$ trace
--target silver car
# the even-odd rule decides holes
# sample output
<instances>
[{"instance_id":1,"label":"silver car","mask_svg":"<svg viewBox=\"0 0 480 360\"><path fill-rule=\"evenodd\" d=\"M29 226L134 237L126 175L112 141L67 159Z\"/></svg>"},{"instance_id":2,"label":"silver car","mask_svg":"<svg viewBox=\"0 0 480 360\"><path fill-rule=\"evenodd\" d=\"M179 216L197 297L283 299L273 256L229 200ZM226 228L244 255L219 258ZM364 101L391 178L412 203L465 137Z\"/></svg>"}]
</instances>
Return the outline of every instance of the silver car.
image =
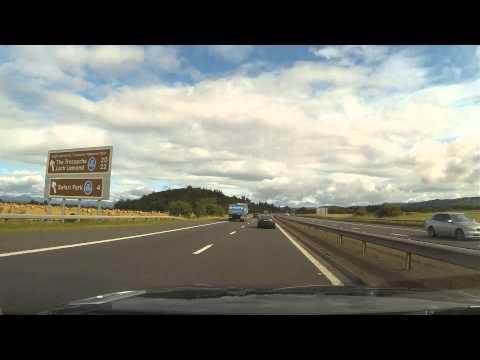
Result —
<instances>
[{"instance_id":1,"label":"silver car","mask_svg":"<svg viewBox=\"0 0 480 360\"><path fill-rule=\"evenodd\" d=\"M441 236L445 236L454 237L458 240L473 239L480 239L480 223L468 217L463 213L451 212L446 213L438 213L433 215L432 219L425 221L425 229L430 237Z\"/></svg>"}]
</instances>

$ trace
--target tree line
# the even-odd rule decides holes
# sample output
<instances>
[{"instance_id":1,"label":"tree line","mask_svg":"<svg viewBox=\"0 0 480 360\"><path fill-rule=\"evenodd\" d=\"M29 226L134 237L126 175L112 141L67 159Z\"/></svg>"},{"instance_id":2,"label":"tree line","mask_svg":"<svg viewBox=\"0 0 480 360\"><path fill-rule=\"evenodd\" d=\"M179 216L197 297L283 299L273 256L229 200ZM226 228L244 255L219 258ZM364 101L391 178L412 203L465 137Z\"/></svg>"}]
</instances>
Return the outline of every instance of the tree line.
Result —
<instances>
[{"instance_id":1,"label":"tree line","mask_svg":"<svg viewBox=\"0 0 480 360\"><path fill-rule=\"evenodd\" d=\"M249 207L249 212L261 212L266 211L270 212L291 211L287 206L282 208L266 202L260 202L256 203L244 196L226 196L222 191L199 188L195 188L190 185L185 188L167 190L159 192L154 192L138 199L128 200L119 200L114 204L114 208L124 210L151 211L169 212L172 216L189 216L193 214L198 217L203 216L221 216L227 213L229 204L240 203L247 203Z\"/></svg>"}]
</instances>

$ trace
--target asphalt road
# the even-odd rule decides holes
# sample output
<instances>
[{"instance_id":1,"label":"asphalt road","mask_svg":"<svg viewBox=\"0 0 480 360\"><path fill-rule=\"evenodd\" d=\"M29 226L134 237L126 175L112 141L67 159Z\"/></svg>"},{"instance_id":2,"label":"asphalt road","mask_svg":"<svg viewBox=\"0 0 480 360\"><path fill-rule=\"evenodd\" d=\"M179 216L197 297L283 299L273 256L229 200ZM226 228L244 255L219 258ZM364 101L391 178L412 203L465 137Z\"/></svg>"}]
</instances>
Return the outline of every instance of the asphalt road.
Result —
<instances>
[{"instance_id":1,"label":"asphalt road","mask_svg":"<svg viewBox=\"0 0 480 360\"><path fill-rule=\"evenodd\" d=\"M418 228L402 226L374 224L367 224L352 222L328 220L299 217L292 217L292 219L297 219L304 221L336 227L340 229L344 229L368 233L384 235L394 237L401 239L409 239L424 242L428 242L478 250L480 247L480 240L472 240L458 241L453 238L441 237L430 238L423 228Z\"/></svg>"},{"instance_id":2,"label":"asphalt road","mask_svg":"<svg viewBox=\"0 0 480 360\"><path fill-rule=\"evenodd\" d=\"M245 223L224 221L206 224L183 222L176 224L138 226L127 228L72 231L0 234L0 308L3 313L34 313L59 307L71 301L116 291L199 285L207 286L262 287L267 288L312 285L332 285L318 265L289 240L279 229L256 229L256 219Z\"/></svg>"}]
</instances>

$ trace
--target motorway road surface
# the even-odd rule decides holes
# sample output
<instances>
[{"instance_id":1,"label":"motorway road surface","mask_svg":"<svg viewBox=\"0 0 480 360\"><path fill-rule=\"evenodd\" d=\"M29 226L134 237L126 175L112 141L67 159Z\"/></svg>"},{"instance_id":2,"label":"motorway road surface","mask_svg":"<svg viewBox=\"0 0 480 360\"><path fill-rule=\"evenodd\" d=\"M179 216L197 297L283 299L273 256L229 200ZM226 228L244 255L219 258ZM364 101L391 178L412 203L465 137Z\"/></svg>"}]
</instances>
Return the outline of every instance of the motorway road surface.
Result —
<instances>
[{"instance_id":1,"label":"motorway road surface","mask_svg":"<svg viewBox=\"0 0 480 360\"><path fill-rule=\"evenodd\" d=\"M453 238L440 237L430 238L423 228L418 228L402 226L375 224L367 224L352 222L318 219L302 217L297 217L291 216L290 218L314 223L334 227L341 229L350 230L367 233L389 236L401 239L409 239L424 242L428 242L478 250L480 247L480 240L472 240L458 241Z\"/></svg>"},{"instance_id":2,"label":"motorway road surface","mask_svg":"<svg viewBox=\"0 0 480 360\"><path fill-rule=\"evenodd\" d=\"M262 287L267 288L312 285L332 285L332 280L327 271L322 272L321 260L304 253L278 229L256 229L256 219L245 223L224 221L211 223L203 223L183 221L176 224L161 224L112 229L80 230L57 232L25 232L0 235L0 308L3 313L33 313L63 306L70 301L116 291L199 285L207 286Z\"/></svg>"}]
</instances>

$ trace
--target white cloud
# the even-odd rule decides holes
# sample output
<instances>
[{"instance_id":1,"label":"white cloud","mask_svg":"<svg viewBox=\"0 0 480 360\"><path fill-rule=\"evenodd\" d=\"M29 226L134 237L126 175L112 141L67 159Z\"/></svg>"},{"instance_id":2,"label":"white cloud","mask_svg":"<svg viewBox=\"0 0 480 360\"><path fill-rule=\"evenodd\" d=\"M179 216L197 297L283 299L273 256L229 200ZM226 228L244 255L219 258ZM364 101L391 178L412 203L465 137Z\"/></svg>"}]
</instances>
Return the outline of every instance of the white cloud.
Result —
<instances>
[{"instance_id":1,"label":"white cloud","mask_svg":"<svg viewBox=\"0 0 480 360\"><path fill-rule=\"evenodd\" d=\"M143 186L138 186L138 187L127 189L129 190L119 191L111 191L110 198L110 200L115 201L129 199L136 199L145 195L147 195L155 191L151 188Z\"/></svg>"},{"instance_id":2,"label":"white cloud","mask_svg":"<svg viewBox=\"0 0 480 360\"><path fill-rule=\"evenodd\" d=\"M180 71L184 66L182 59L177 48L168 46L138 46L116 45L89 46L75 45L53 45L49 46L39 45L32 46L13 46L8 48L9 60L0 65L0 79L9 80L9 86L13 86L27 78L31 81L31 88L38 90L47 87L58 87L65 88L69 91L94 91L96 86L87 75L94 73L96 78L112 80L119 76L134 72L146 78L152 78L162 73ZM187 67L187 71L191 76L198 77L194 70Z\"/></svg>"},{"instance_id":3,"label":"white cloud","mask_svg":"<svg viewBox=\"0 0 480 360\"><path fill-rule=\"evenodd\" d=\"M333 63L303 61L275 70L264 70L253 76L241 71L220 78L204 79L190 85L153 84L147 87L124 86L108 89L100 100L87 99L69 90L41 90L40 105L27 112L12 99L0 94L0 151L3 160L43 164L48 149L112 144L114 148L113 176L119 191L112 191L112 198L139 196L152 190L147 184L160 180L179 185L210 185L228 192L252 194L256 200L267 200L285 204L342 204L423 199L427 197L447 197L452 194L477 195L480 153L478 142L480 107L473 102L470 106L457 106L458 101L480 95L478 81L444 85L429 86L429 75L419 58L405 52L390 54L367 48L360 49L362 56L382 60L372 68L364 65L346 67ZM81 67L72 60L75 56L67 49L63 55L61 68L73 74ZM174 71L183 65L172 57L159 66ZM144 59L155 58L148 49L144 53Z\"/></svg>"},{"instance_id":4,"label":"white cloud","mask_svg":"<svg viewBox=\"0 0 480 360\"><path fill-rule=\"evenodd\" d=\"M179 71L182 67L182 61L177 48L164 46L148 46L146 49L145 56L147 61L154 65L155 67L164 71L170 72Z\"/></svg>"},{"instance_id":5,"label":"white cloud","mask_svg":"<svg viewBox=\"0 0 480 360\"><path fill-rule=\"evenodd\" d=\"M76 72L80 72L82 67L89 66L98 71L116 71L128 69L128 68L144 61L145 56L143 47L133 46L106 45L104 46L55 46L39 47L34 51L44 51L52 56L58 66L62 69ZM31 51L32 46L28 46L26 51Z\"/></svg>"},{"instance_id":6,"label":"white cloud","mask_svg":"<svg viewBox=\"0 0 480 360\"><path fill-rule=\"evenodd\" d=\"M399 89L404 91L415 90L423 86L427 83L427 72L419 63L420 59L410 56L400 52L389 57L380 65L380 68L373 70L371 81L381 87L393 89Z\"/></svg>"},{"instance_id":7,"label":"white cloud","mask_svg":"<svg viewBox=\"0 0 480 360\"><path fill-rule=\"evenodd\" d=\"M0 175L0 195L37 195L43 191L44 177L37 173L28 171L14 171L4 175Z\"/></svg>"},{"instance_id":8,"label":"white cloud","mask_svg":"<svg viewBox=\"0 0 480 360\"><path fill-rule=\"evenodd\" d=\"M219 56L227 61L234 63L238 63L243 61L247 59L254 49L253 46L247 45L213 45L208 47L209 51L213 54Z\"/></svg>"},{"instance_id":9,"label":"white cloud","mask_svg":"<svg viewBox=\"0 0 480 360\"><path fill-rule=\"evenodd\" d=\"M321 58L328 60L338 61L341 65L352 65L355 59L363 61L367 63L382 61L386 56L388 51L387 47L376 45L341 45L339 46L326 46L319 48L310 48L310 51L315 55Z\"/></svg>"},{"instance_id":10,"label":"white cloud","mask_svg":"<svg viewBox=\"0 0 480 360\"><path fill-rule=\"evenodd\" d=\"M337 59L342 57L343 53L340 47L330 46L325 46L327 47L317 48L311 48L310 51L315 55L329 60L332 59Z\"/></svg>"},{"instance_id":11,"label":"white cloud","mask_svg":"<svg viewBox=\"0 0 480 360\"><path fill-rule=\"evenodd\" d=\"M119 68L133 64L143 62L144 58L144 52L141 47L127 46L116 46L110 45L108 46L98 46L90 49L87 64L95 68L104 70L106 69Z\"/></svg>"}]
</instances>

